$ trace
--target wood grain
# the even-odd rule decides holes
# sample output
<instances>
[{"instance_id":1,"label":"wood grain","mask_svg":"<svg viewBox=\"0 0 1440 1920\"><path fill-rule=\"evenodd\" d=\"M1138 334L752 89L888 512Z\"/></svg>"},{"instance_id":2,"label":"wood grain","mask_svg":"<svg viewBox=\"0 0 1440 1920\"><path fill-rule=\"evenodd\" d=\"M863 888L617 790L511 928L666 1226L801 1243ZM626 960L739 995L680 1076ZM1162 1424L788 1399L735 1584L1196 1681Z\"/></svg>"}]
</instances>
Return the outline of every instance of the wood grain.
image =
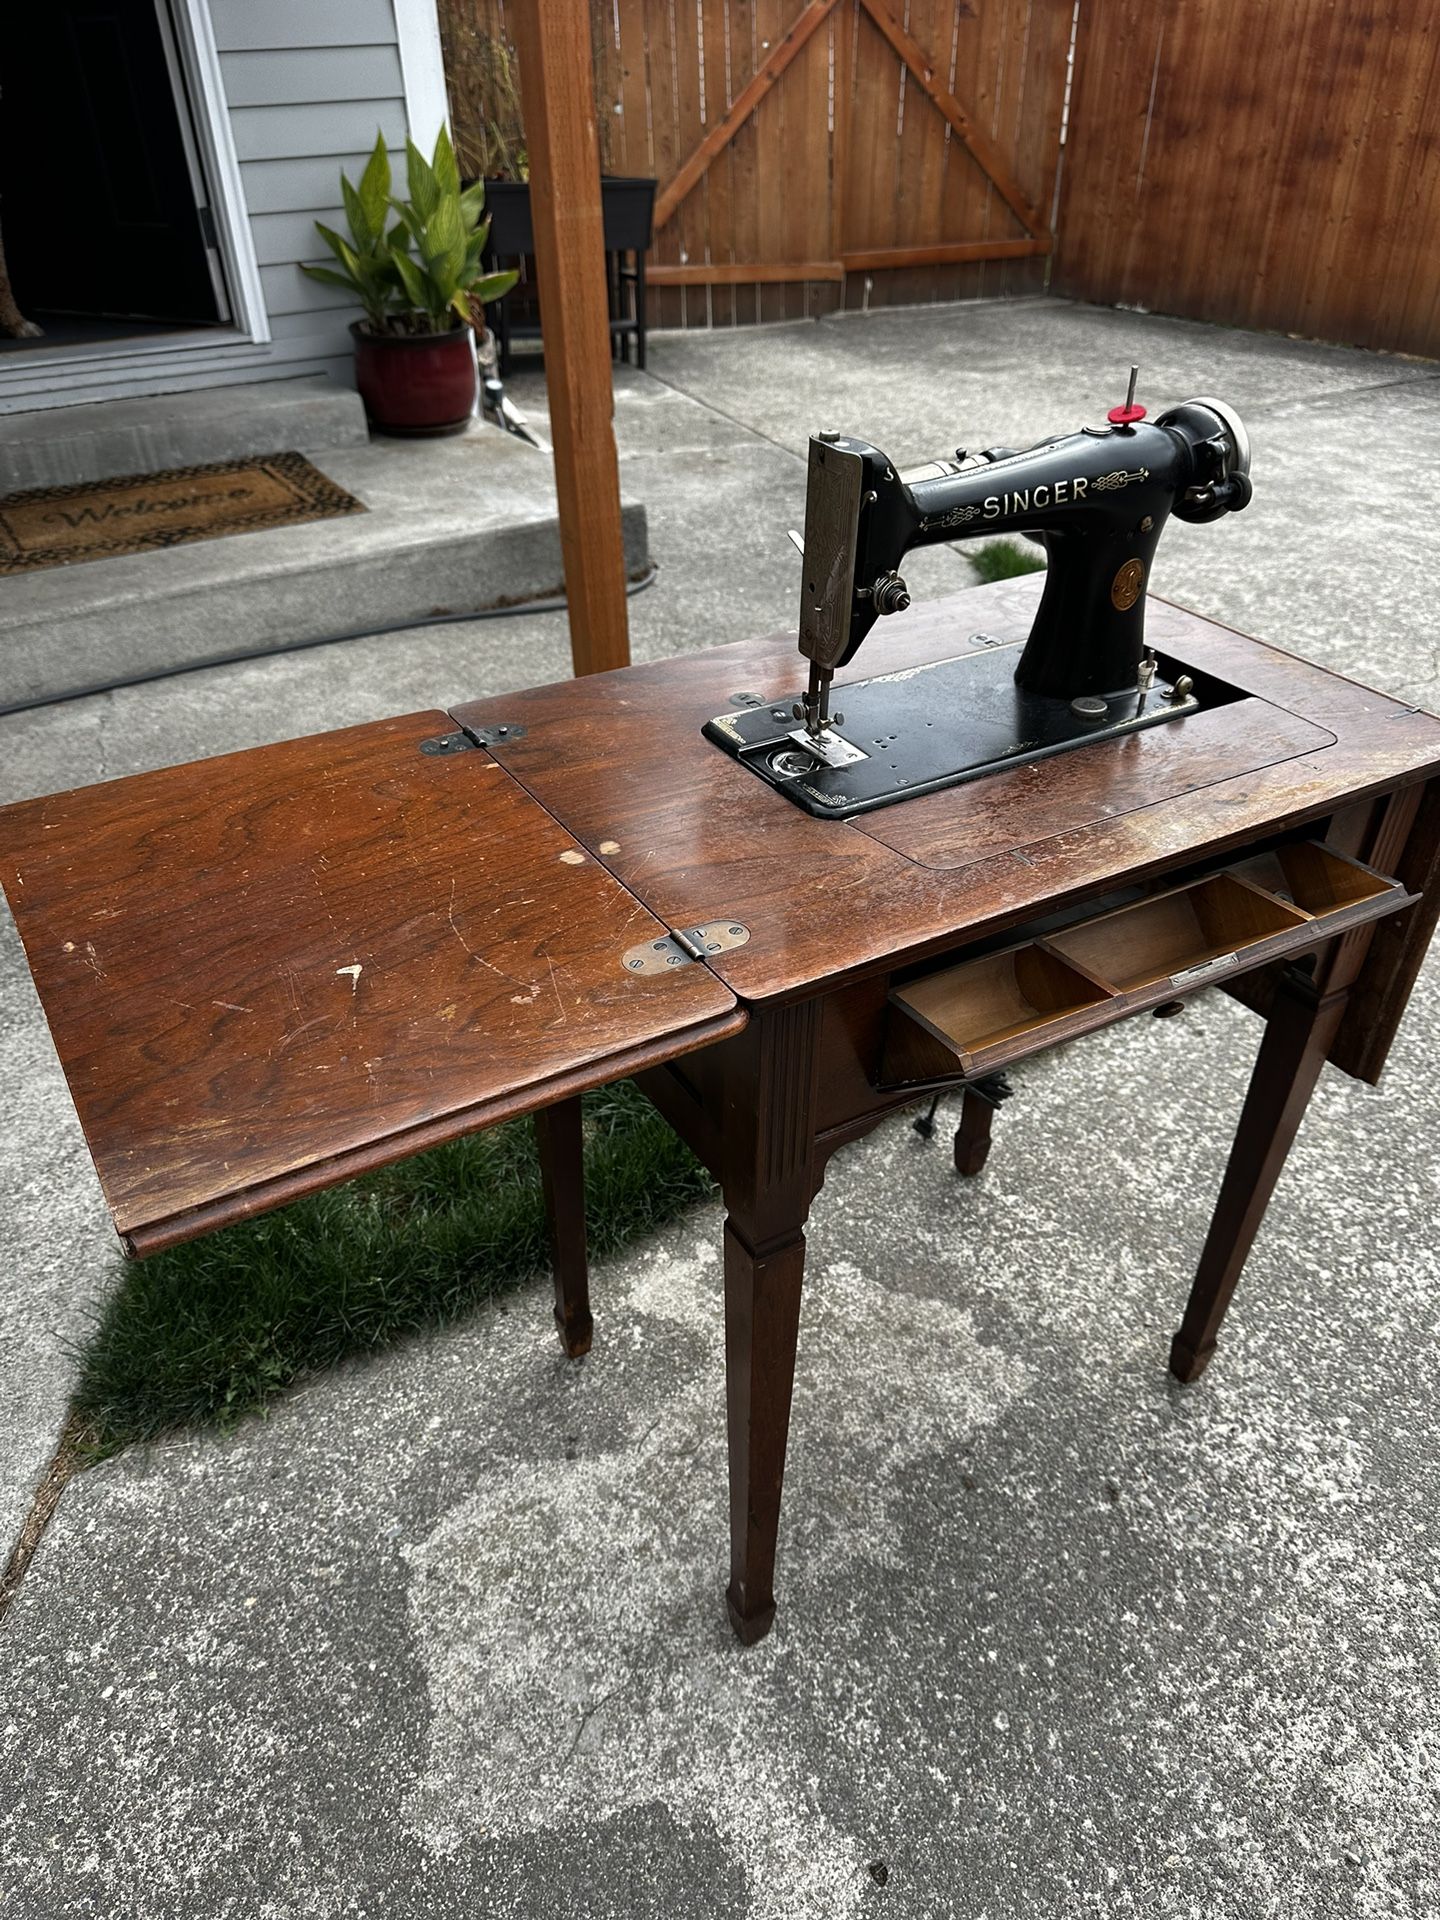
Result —
<instances>
[{"instance_id":1,"label":"wood grain","mask_svg":"<svg viewBox=\"0 0 1440 1920\"><path fill-rule=\"evenodd\" d=\"M923 868L855 824L814 820L697 734L706 719L737 706L736 693L753 691L788 703L803 689L804 676L793 634L751 642L454 709L467 724L506 719L526 724L526 736L498 750L506 766L594 852L605 842L617 850L598 856L668 924L681 927L731 914L752 930L748 944L714 958L714 971L749 1003L796 994L1019 924L1042 910L1208 857L1325 815L1341 804L1420 779L1440 768L1440 721L1162 601L1151 601L1147 630L1155 645L1334 737L1270 766L1267 743L1257 742L1254 765L1198 789L1188 777L1177 794L1166 766L1157 766L1153 796L1122 814L1034 832L1029 811L1033 785L1022 770L936 796L937 833L958 847L972 830L992 850L953 872ZM953 655L977 628L1015 641L1024 638L1040 588L1034 577L987 586L898 616L876 630L849 674L856 679ZM1111 771L1125 764L1127 742L1095 742L1052 763L1088 787L1102 758Z\"/></svg>"},{"instance_id":2,"label":"wood grain","mask_svg":"<svg viewBox=\"0 0 1440 1920\"><path fill-rule=\"evenodd\" d=\"M1390 0L1382 7L1333 6L1325 0L1277 0L1259 9L1243 0L1157 7L1140 0L1081 7L1058 229L1055 284L1077 297L1432 356L1440 353L1440 281L1432 267L1440 242L1440 20L1427 0Z\"/></svg>"},{"instance_id":3,"label":"wood grain","mask_svg":"<svg viewBox=\"0 0 1440 1920\"><path fill-rule=\"evenodd\" d=\"M611 356L598 146L592 97L592 55L587 10L575 0L529 0L510 15L520 60L536 251L535 268L545 326L545 365L573 664L578 675L614 668L629 660L628 621L617 455L614 437Z\"/></svg>"},{"instance_id":4,"label":"wood grain","mask_svg":"<svg viewBox=\"0 0 1440 1920\"><path fill-rule=\"evenodd\" d=\"M664 930L482 751L429 758L419 742L450 730L445 715L433 711L22 803L0 812L0 871L117 1229L144 1250L616 1076L620 1051L641 1065L734 1026L732 995L697 965L656 977L625 973L623 949Z\"/></svg>"},{"instance_id":5,"label":"wood grain","mask_svg":"<svg viewBox=\"0 0 1440 1920\"><path fill-rule=\"evenodd\" d=\"M695 146L659 193L655 205L655 226L661 228L673 217L682 202L808 42L811 36L824 24L837 0L807 0L786 30L775 40L762 62L725 113Z\"/></svg>"},{"instance_id":6,"label":"wood grain","mask_svg":"<svg viewBox=\"0 0 1440 1920\"><path fill-rule=\"evenodd\" d=\"M1431 781L1423 791L1416 816L1397 857L1390 855L1396 876L1411 891L1421 896L1419 904L1401 919L1377 926L1364 964L1356 980L1331 1052L1332 1062L1343 1071L1372 1084L1378 1082L1440 916L1440 781Z\"/></svg>"},{"instance_id":7,"label":"wood grain","mask_svg":"<svg viewBox=\"0 0 1440 1920\"><path fill-rule=\"evenodd\" d=\"M1031 237L1041 237L1046 232L1043 216L1022 191L1001 148L939 78L933 58L897 18L887 0L861 0L869 16L889 42L916 81L973 156Z\"/></svg>"}]
</instances>

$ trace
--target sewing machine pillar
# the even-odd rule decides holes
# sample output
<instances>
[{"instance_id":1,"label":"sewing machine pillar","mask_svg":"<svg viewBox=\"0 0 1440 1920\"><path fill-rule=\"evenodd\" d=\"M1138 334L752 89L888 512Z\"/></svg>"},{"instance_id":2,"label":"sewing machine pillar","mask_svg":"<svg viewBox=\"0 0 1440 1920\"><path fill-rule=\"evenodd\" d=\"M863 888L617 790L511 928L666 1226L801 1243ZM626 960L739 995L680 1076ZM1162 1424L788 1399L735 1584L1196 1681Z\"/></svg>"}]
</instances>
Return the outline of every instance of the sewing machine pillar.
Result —
<instances>
[{"instance_id":1,"label":"sewing machine pillar","mask_svg":"<svg viewBox=\"0 0 1440 1920\"><path fill-rule=\"evenodd\" d=\"M1145 590L1165 517L1157 513L1106 540L1091 533L1061 528L1046 531L1042 537L1048 556L1047 578L1035 620L1015 671L1015 684L1032 693L1066 699L1112 693L1135 686L1144 647Z\"/></svg>"}]
</instances>

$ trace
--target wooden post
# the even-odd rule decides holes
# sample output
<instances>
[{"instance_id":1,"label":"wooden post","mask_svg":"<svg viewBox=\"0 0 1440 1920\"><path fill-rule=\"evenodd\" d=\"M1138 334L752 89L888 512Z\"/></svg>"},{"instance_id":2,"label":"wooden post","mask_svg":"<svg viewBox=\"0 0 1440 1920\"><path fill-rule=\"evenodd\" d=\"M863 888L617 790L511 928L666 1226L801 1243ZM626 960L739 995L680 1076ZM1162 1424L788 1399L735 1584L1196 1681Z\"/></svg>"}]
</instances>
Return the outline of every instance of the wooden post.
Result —
<instances>
[{"instance_id":1,"label":"wooden post","mask_svg":"<svg viewBox=\"0 0 1440 1920\"><path fill-rule=\"evenodd\" d=\"M577 676L629 664L627 605L613 406L598 144L594 113L588 0L526 0L508 14L517 49L530 177L531 206L573 664Z\"/></svg>"}]
</instances>

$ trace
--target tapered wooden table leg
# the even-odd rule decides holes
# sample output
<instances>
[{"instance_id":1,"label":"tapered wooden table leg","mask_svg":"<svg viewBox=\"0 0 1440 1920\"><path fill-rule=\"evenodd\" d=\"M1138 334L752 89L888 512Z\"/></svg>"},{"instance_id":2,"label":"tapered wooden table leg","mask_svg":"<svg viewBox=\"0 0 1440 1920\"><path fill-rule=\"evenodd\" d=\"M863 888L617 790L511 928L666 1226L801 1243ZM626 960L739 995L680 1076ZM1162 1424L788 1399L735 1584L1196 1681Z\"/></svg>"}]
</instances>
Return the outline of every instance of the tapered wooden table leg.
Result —
<instances>
[{"instance_id":1,"label":"tapered wooden table leg","mask_svg":"<svg viewBox=\"0 0 1440 1920\"><path fill-rule=\"evenodd\" d=\"M534 1120L548 1224L555 1291L554 1317L567 1355L577 1358L590 1350L594 1330L589 1300L581 1100L576 1096L536 1112Z\"/></svg>"},{"instance_id":2,"label":"tapered wooden table leg","mask_svg":"<svg viewBox=\"0 0 1440 1920\"><path fill-rule=\"evenodd\" d=\"M1172 1342L1169 1370L1181 1381L1192 1382L1202 1374L1215 1350L1220 1327L1342 1016L1348 996L1347 986L1323 993L1309 977L1291 970L1282 977L1268 1020L1214 1214L1181 1327Z\"/></svg>"},{"instance_id":3,"label":"tapered wooden table leg","mask_svg":"<svg viewBox=\"0 0 1440 1920\"><path fill-rule=\"evenodd\" d=\"M726 1045L722 1184L728 1215L724 1238L727 1406L730 1477L731 1575L726 1597L732 1626L747 1645L766 1635L775 1618L774 1570L797 1341L805 1247L803 1231L812 1195L820 1010L816 1001L754 1012L745 1033Z\"/></svg>"},{"instance_id":4,"label":"tapered wooden table leg","mask_svg":"<svg viewBox=\"0 0 1440 1920\"><path fill-rule=\"evenodd\" d=\"M727 1222L724 1237L725 1305L732 1567L727 1603L733 1628L747 1645L767 1634L775 1616L773 1576L796 1352L805 1241L799 1232L787 1244L762 1252L752 1249L732 1222Z\"/></svg>"},{"instance_id":5,"label":"tapered wooden table leg","mask_svg":"<svg viewBox=\"0 0 1440 1920\"><path fill-rule=\"evenodd\" d=\"M968 1177L978 1175L987 1161L991 1145L991 1131L995 1108L992 1102L986 1100L967 1087L963 1093L960 1124L954 1138L954 1161L957 1172Z\"/></svg>"}]
</instances>

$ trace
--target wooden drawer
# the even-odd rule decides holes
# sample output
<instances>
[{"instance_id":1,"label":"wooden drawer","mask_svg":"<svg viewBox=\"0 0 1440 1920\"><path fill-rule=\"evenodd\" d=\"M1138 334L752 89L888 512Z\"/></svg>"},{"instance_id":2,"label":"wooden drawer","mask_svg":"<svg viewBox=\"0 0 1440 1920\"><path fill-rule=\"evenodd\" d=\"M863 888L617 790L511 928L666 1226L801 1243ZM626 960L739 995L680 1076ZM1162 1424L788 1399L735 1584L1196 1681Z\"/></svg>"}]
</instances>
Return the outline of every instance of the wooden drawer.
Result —
<instances>
[{"instance_id":1,"label":"wooden drawer","mask_svg":"<svg viewBox=\"0 0 1440 1920\"><path fill-rule=\"evenodd\" d=\"M1071 1037L1318 943L1408 905L1415 899L1397 882L1315 841L1289 844L1137 902L906 983L891 991L879 1085L891 1087L973 1077Z\"/></svg>"}]
</instances>

